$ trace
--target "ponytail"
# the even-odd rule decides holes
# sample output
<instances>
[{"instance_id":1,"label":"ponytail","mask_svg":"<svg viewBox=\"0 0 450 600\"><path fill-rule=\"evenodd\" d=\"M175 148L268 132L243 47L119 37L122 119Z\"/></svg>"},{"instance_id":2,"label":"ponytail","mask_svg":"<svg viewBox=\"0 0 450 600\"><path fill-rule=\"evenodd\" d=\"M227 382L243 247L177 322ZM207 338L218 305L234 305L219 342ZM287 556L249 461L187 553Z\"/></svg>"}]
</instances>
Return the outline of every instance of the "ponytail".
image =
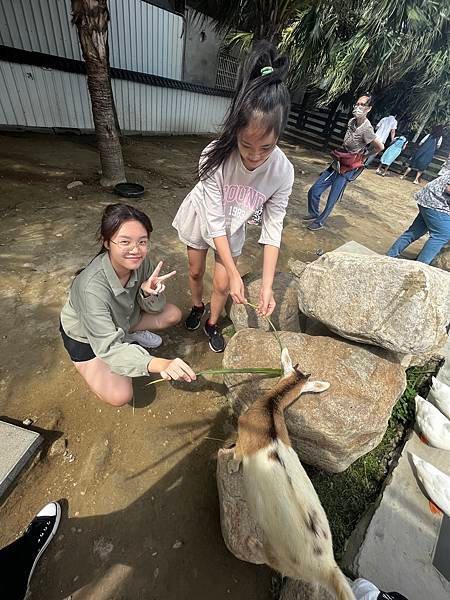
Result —
<instances>
[{"instance_id":1,"label":"ponytail","mask_svg":"<svg viewBox=\"0 0 450 600\"><path fill-rule=\"evenodd\" d=\"M252 118L257 118L268 133L273 131L278 139L282 134L287 122L290 106L290 97L289 92L284 82L288 72L289 63L287 57L278 55L275 46L265 41L256 43L245 59L240 69L235 93L218 138L206 152L199 170L200 179L204 179L213 173L230 155L237 146L237 133L248 125Z\"/></svg>"}]
</instances>

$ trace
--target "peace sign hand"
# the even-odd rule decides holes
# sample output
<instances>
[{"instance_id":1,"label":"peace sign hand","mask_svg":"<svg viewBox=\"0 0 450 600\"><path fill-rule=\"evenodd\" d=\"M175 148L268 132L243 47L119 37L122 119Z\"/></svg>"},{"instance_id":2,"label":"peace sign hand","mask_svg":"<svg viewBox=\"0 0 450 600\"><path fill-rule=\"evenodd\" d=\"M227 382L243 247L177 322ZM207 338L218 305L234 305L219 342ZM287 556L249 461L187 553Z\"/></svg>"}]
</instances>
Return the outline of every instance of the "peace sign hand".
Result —
<instances>
[{"instance_id":1,"label":"peace sign hand","mask_svg":"<svg viewBox=\"0 0 450 600\"><path fill-rule=\"evenodd\" d=\"M148 279L141 284L141 288L144 294L151 295L157 295L165 290L165 284L162 282L167 279L172 277L176 274L175 270L165 275L159 276L159 273L163 265L163 261L160 261L153 272Z\"/></svg>"}]
</instances>

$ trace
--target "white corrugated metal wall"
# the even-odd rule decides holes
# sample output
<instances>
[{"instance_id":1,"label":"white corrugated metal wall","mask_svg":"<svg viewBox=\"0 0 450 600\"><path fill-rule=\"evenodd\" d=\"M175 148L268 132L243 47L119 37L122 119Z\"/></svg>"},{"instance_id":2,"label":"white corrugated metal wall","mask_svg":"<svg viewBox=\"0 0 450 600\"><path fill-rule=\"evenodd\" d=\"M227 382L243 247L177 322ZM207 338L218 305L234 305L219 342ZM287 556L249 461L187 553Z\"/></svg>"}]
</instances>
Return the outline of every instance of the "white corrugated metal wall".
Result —
<instances>
[{"instance_id":1,"label":"white corrugated metal wall","mask_svg":"<svg viewBox=\"0 0 450 600\"><path fill-rule=\"evenodd\" d=\"M182 76L183 50L183 18L140 0L108 0L111 15L109 40L110 46L110 62L112 67L147 73L180 80ZM78 60L82 60L81 50L79 45L75 28L70 24L71 14L70 0L0 0L0 44L11 47Z\"/></svg>"},{"instance_id":2,"label":"white corrugated metal wall","mask_svg":"<svg viewBox=\"0 0 450 600\"><path fill-rule=\"evenodd\" d=\"M85 76L33 66L0 61L0 123L7 125L22 125L27 127L72 128L83 130L93 130L93 124L90 103ZM180 134L193 133L206 133L216 130L223 118L229 103L228 98L136 83L124 80L113 79L113 88L119 120L124 131Z\"/></svg>"},{"instance_id":3,"label":"white corrugated metal wall","mask_svg":"<svg viewBox=\"0 0 450 600\"><path fill-rule=\"evenodd\" d=\"M0 124L12 126L73 128L90 130L94 127L85 76L36 66L0 61ZM181 80L183 59L182 18L140 0L110 0L111 23L110 28L110 62L113 67ZM222 120L229 103L228 98L163 87L152 86L113 78L113 87L120 124L124 132L204 133L216 130ZM78 60L82 59L76 32L70 23L70 0L0 0L0 45Z\"/></svg>"}]
</instances>

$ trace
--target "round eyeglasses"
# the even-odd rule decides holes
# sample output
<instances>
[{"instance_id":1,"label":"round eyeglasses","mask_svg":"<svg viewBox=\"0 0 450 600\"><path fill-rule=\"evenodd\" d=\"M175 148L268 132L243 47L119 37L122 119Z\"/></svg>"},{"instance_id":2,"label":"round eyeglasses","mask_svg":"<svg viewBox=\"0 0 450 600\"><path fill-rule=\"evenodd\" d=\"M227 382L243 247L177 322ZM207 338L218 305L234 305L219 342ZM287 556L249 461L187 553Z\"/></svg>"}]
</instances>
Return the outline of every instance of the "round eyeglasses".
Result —
<instances>
[{"instance_id":1,"label":"round eyeglasses","mask_svg":"<svg viewBox=\"0 0 450 600\"><path fill-rule=\"evenodd\" d=\"M148 244L148 240L141 240L137 242L134 242L126 240L120 240L117 242L111 239L110 242L114 243L116 245L122 250L126 251L133 250L136 246L139 250L143 250L147 248Z\"/></svg>"}]
</instances>

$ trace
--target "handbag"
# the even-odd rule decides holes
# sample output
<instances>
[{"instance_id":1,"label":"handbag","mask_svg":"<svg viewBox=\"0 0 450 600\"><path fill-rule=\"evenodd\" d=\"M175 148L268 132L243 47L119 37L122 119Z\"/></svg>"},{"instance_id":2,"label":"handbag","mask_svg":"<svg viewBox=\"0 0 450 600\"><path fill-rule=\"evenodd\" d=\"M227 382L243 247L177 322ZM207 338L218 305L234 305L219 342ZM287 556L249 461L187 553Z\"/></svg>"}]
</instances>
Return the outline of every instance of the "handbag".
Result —
<instances>
[{"instance_id":1,"label":"handbag","mask_svg":"<svg viewBox=\"0 0 450 600\"><path fill-rule=\"evenodd\" d=\"M332 168L340 174L344 174L355 169L359 168L364 167L363 153L351 153L338 150L334 150L330 153L335 162L337 162L337 167L336 169L333 163Z\"/></svg>"}]
</instances>

